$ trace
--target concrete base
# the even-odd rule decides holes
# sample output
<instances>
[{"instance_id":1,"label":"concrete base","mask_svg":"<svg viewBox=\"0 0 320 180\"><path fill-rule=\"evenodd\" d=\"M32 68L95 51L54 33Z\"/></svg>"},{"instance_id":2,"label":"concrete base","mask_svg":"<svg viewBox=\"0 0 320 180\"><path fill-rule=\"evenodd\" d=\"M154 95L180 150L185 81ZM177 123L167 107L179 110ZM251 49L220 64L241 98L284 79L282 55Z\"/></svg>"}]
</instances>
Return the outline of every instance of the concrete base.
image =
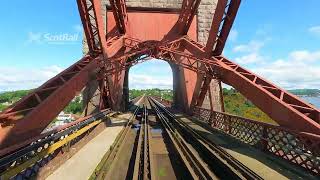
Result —
<instances>
[{"instance_id":1,"label":"concrete base","mask_svg":"<svg viewBox=\"0 0 320 180\"><path fill-rule=\"evenodd\" d=\"M55 171L46 179L50 180L63 179L73 180L87 180L92 174L104 155L109 149L122 129L123 129L123 126L117 126L113 127L108 127L88 143L82 148L72 157L68 160Z\"/></svg>"}]
</instances>

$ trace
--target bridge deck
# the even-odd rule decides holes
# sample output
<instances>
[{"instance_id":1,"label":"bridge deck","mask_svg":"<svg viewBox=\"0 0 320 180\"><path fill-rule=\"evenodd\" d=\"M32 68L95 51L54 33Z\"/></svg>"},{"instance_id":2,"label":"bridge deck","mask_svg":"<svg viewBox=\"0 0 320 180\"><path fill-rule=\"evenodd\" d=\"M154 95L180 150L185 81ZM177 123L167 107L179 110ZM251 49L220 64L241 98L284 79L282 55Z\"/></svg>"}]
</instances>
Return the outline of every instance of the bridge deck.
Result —
<instances>
[{"instance_id":1,"label":"bridge deck","mask_svg":"<svg viewBox=\"0 0 320 180\"><path fill-rule=\"evenodd\" d=\"M216 144L220 146L231 155L249 168L254 171L260 176L265 179L315 179L315 177L305 171L274 156L263 152L239 141L231 137L200 122L195 119L176 112L175 116L185 122L199 133L203 134L206 136ZM46 179L59 179L63 178L72 179L88 179L91 175L104 155L109 149L112 144L123 127L121 123L120 126L108 127L93 139L80 150L73 157L68 160ZM118 177L115 179L125 179L127 170L128 166L123 164L128 164L130 158L130 154L127 147L121 153L122 160L120 160L112 169L117 169L118 175L112 173L112 177ZM131 114L123 114L112 120L115 125L122 121L129 118ZM134 135L130 136L133 140Z\"/></svg>"},{"instance_id":2,"label":"bridge deck","mask_svg":"<svg viewBox=\"0 0 320 180\"><path fill-rule=\"evenodd\" d=\"M212 128L205 124L200 122L193 118L189 117L188 118L182 114L176 113L176 117L179 118L185 122L199 133L203 134L211 140L216 144L220 146L225 150L231 155L249 168L254 171L264 179L315 179L315 177L308 173L295 166L283 161L283 160L276 157L263 152L250 146L243 143L219 131Z\"/></svg>"},{"instance_id":3,"label":"bridge deck","mask_svg":"<svg viewBox=\"0 0 320 180\"><path fill-rule=\"evenodd\" d=\"M123 128L122 121L126 119L131 115L125 114L111 120L112 122L110 127L108 127L100 133L83 147L74 155L63 164L49 176L47 178L48 180L63 179L70 179L68 180L76 179L74 180L88 179L92 174L104 155L108 151L110 147L114 142L116 138L120 132Z\"/></svg>"}]
</instances>

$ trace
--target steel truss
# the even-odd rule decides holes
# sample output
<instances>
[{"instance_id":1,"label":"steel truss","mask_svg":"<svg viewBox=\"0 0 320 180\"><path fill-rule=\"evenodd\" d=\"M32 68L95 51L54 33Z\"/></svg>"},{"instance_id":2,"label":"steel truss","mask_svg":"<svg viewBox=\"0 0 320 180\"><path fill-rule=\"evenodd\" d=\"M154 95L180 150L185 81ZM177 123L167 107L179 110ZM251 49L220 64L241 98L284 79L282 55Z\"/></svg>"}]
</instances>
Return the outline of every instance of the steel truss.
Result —
<instances>
[{"instance_id":1,"label":"steel truss","mask_svg":"<svg viewBox=\"0 0 320 180\"><path fill-rule=\"evenodd\" d=\"M101 109L112 107L114 92L110 78L136 64L154 58L162 59L185 68L204 75L203 81L195 105L201 105L212 78L216 78L221 81L232 86L282 126L292 129L316 134L320 134L320 111L291 94L222 56L221 54L233 23L241 0L219 0L213 19L209 37L205 46L191 39L186 35L201 0L184 0L178 21L178 31L170 39L166 38L160 41L151 41L139 40L128 36L128 14L127 14L124 0L110 0L118 32L113 37L107 37L104 28L100 0L77 0L79 10L87 41L89 52L85 57L59 74L7 109L0 114L0 149L22 142L38 135L51 121L72 99L78 93L92 80L98 80L100 93L98 95L100 100L98 106Z\"/></svg>"},{"instance_id":2,"label":"steel truss","mask_svg":"<svg viewBox=\"0 0 320 180\"><path fill-rule=\"evenodd\" d=\"M125 45L129 48L136 48L133 54L126 54L120 57L116 57L112 62L121 64L124 69L141 62L141 58L129 58L134 56L147 57L149 56L164 60L178 65L184 68L200 73L206 74L204 81L205 85L210 83L210 77L216 77L223 82L234 87L242 94L278 123L279 125L289 127L289 128L319 134L320 126L320 111L311 105L304 102L297 97L291 94L269 82L222 56L213 56L210 58L199 58L197 55L200 51L205 53L205 47L197 43L195 45L188 37L184 37L163 45L161 42L156 42L149 44L149 49L141 45L141 49L139 49L139 40L131 39L125 39ZM190 53L188 53L178 50L182 47L187 47ZM121 60L125 59L127 61L119 61ZM200 98L204 97L202 93Z\"/></svg>"}]
</instances>

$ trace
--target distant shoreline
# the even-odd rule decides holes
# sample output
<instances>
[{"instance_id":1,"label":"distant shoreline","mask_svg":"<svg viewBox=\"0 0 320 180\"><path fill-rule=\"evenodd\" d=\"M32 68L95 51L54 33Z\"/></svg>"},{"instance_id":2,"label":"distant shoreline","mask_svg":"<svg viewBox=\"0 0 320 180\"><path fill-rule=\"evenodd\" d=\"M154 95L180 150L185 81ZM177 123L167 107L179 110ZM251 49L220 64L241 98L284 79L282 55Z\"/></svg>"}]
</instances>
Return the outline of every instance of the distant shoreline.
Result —
<instances>
[{"instance_id":1,"label":"distant shoreline","mask_svg":"<svg viewBox=\"0 0 320 180\"><path fill-rule=\"evenodd\" d=\"M320 98L320 95L297 95L295 96L302 97L316 97Z\"/></svg>"}]
</instances>

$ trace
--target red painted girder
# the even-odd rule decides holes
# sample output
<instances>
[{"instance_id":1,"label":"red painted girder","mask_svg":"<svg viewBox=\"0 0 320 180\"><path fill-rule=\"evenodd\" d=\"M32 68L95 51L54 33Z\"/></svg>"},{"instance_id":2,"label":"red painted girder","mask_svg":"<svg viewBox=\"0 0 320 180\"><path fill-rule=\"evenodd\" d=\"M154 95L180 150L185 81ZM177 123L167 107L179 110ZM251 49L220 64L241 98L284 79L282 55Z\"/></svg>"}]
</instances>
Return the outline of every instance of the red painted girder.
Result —
<instances>
[{"instance_id":1,"label":"red painted girder","mask_svg":"<svg viewBox=\"0 0 320 180\"><path fill-rule=\"evenodd\" d=\"M319 124L319 110L312 106L302 101L297 97L288 93L257 76L252 73L225 59L219 61L215 58L199 58L192 54L202 54L205 52L203 47L199 44L195 44L187 38L183 37L183 41L180 38L178 42L183 42L183 44L191 54L179 51L177 47L173 48L171 46L164 44L156 46L158 50L156 56L156 57L179 65L183 67L197 72L204 73L210 72L215 73L224 82L233 86L272 118L277 121L280 125L289 127L293 129L298 129L301 131L307 131L319 134L320 127ZM263 104L265 103L274 104L272 108L268 108L268 104ZM235 73L230 73L230 67L233 67ZM180 59L175 58L174 54L180 56ZM252 82L247 82L247 78L251 78ZM244 82L248 83L250 85L244 86ZM255 97L255 94L259 94L259 98ZM202 64L206 65L201 69L200 70ZM233 75L230 79L229 73ZM235 71L237 70L241 71L238 73ZM215 71L212 72L213 67ZM238 79L235 82L234 79Z\"/></svg>"},{"instance_id":2,"label":"red painted girder","mask_svg":"<svg viewBox=\"0 0 320 180\"><path fill-rule=\"evenodd\" d=\"M197 98L196 106L197 106L201 107L202 105L207 92L208 92L212 78L213 77L209 77L208 76L204 77L200 91L199 96ZM211 105L211 101L210 99L210 103Z\"/></svg>"},{"instance_id":3,"label":"red painted girder","mask_svg":"<svg viewBox=\"0 0 320 180\"><path fill-rule=\"evenodd\" d=\"M231 29L237 14L241 1L242 0L230 0L228 5L226 6L225 11L226 11L222 21L221 22L222 25L220 25L221 29L220 28L216 39L217 40L215 48L213 52L213 55L221 55L223 51L226 41ZM222 0L218 0L220 1Z\"/></svg>"},{"instance_id":4,"label":"red painted girder","mask_svg":"<svg viewBox=\"0 0 320 180\"><path fill-rule=\"evenodd\" d=\"M79 12L82 22L90 53L93 55L96 55L101 52L103 53L105 58L109 57L107 43L102 14L101 5L101 0L77 0L77 1Z\"/></svg>"},{"instance_id":5,"label":"red painted girder","mask_svg":"<svg viewBox=\"0 0 320 180\"><path fill-rule=\"evenodd\" d=\"M178 33L181 35L187 35L188 32L194 17L200 4L201 0L183 0L178 21L179 27Z\"/></svg>"},{"instance_id":6,"label":"red painted girder","mask_svg":"<svg viewBox=\"0 0 320 180\"><path fill-rule=\"evenodd\" d=\"M183 37L172 41L158 42L160 41L151 41L143 42L137 39L125 37L124 43L126 47L134 49L133 54L137 52L141 54L145 53L147 56L151 56L157 58L177 64L185 68L192 70L192 71L205 73L209 71L209 66L202 66L206 60L200 59L195 58L192 54L187 54L178 50L187 38ZM125 57L123 56L111 58L110 62L117 61ZM130 62L125 62L128 64L132 63L133 64L139 63L139 59L137 60L134 59ZM126 58L131 57L131 54L125 54ZM181 58L175 58L174 55L181 55ZM212 65L217 64L214 62L206 62ZM209 74L206 75L210 76Z\"/></svg>"},{"instance_id":7,"label":"red painted girder","mask_svg":"<svg viewBox=\"0 0 320 180\"><path fill-rule=\"evenodd\" d=\"M25 97L1 113L0 114L0 121L1 125L0 132L0 148L22 140L27 139L39 134L58 114L70 101L76 94L81 92L82 88L86 85L89 80L98 78L94 72L100 65L97 61L102 61L102 56L97 57L95 59L88 55L73 65L45 83L41 86ZM107 51L112 56L123 47L123 37L110 38L107 44Z\"/></svg>"},{"instance_id":8,"label":"red painted girder","mask_svg":"<svg viewBox=\"0 0 320 180\"><path fill-rule=\"evenodd\" d=\"M124 44L124 38L126 37L122 36L115 36L113 37L108 39L107 43L106 41L105 57L107 56L109 58L114 56L120 49L125 47Z\"/></svg>"},{"instance_id":9,"label":"red painted girder","mask_svg":"<svg viewBox=\"0 0 320 180\"><path fill-rule=\"evenodd\" d=\"M232 86L278 123L279 125L302 131L320 134L320 110L301 100L295 95L291 94L269 82L242 67L221 56L218 56L210 58L203 58L197 59L197 56L186 54L185 56L191 59L196 59L200 62L206 64L206 69L208 70L221 79L223 82ZM204 48L201 48L199 44L194 44L186 38L184 38L184 45L191 54L198 55L202 51L204 54ZM186 53L179 52L180 55Z\"/></svg>"},{"instance_id":10,"label":"red painted girder","mask_svg":"<svg viewBox=\"0 0 320 180\"><path fill-rule=\"evenodd\" d=\"M109 0L112 10L116 24L118 31L121 34L125 34L126 32L126 28L128 20L126 5L124 0Z\"/></svg>"},{"instance_id":11,"label":"red painted girder","mask_svg":"<svg viewBox=\"0 0 320 180\"><path fill-rule=\"evenodd\" d=\"M145 45L141 45L141 43L139 48L138 48L134 46L129 52L127 52L120 56L117 56L110 58L106 61L104 61L104 67L106 70L107 75L111 75L121 71L127 69L131 66L135 65L135 64L143 62L152 58L154 54L156 47L152 44L147 46Z\"/></svg>"},{"instance_id":12,"label":"red painted girder","mask_svg":"<svg viewBox=\"0 0 320 180\"><path fill-rule=\"evenodd\" d=\"M95 0L77 0L78 8L81 19L83 26L88 46L89 50L90 53L95 55L101 52L102 52L102 48L100 39L102 38L101 34L104 31L100 32L101 25L102 25L96 11L97 9L99 14L101 11L99 13L99 7L96 9L97 6ZM100 4L100 3L101 2L97 3Z\"/></svg>"},{"instance_id":13,"label":"red painted girder","mask_svg":"<svg viewBox=\"0 0 320 180\"><path fill-rule=\"evenodd\" d=\"M217 62L220 66L216 66L215 70L216 70L220 77L223 82L232 86L237 90L278 123L279 125L302 131L320 134L320 111L313 106L299 99L298 97L291 94L269 82L240 66L223 57L215 57L218 59Z\"/></svg>"},{"instance_id":14,"label":"red painted girder","mask_svg":"<svg viewBox=\"0 0 320 180\"><path fill-rule=\"evenodd\" d=\"M2 148L33 137L40 134L47 126L72 99L76 94L80 93L82 89L91 78L95 78L95 75L91 72L98 67L98 59L93 59L86 55L85 57L41 86L6 110L0 114L1 127L0 132L0 148Z\"/></svg>"},{"instance_id":15,"label":"red painted girder","mask_svg":"<svg viewBox=\"0 0 320 180\"><path fill-rule=\"evenodd\" d=\"M225 9L227 4L227 0L218 0L214 14L212 22L210 32L209 30L209 35L205 48L206 54L210 57L213 50L214 45L215 45L219 35L220 24L223 22L223 17L225 13Z\"/></svg>"},{"instance_id":16,"label":"red painted girder","mask_svg":"<svg viewBox=\"0 0 320 180\"><path fill-rule=\"evenodd\" d=\"M320 134L320 129L319 120L320 114L318 109L304 102L297 97L272 84L234 63L223 57L199 58L198 57L205 52L204 47L199 44L195 44L187 38L185 37L176 41L178 42L183 42L183 46L191 53L182 52L178 50L178 47L174 46L175 47L170 46L170 41L165 44L155 44L157 49L155 57L168 61L199 73L206 73L210 72L212 76L218 76L223 82L236 88L241 93L282 126L286 126L292 129ZM126 45L134 44L130 46L139 49L138 44L125 42ZM174 58L176 54L181 58ZM137 63L135 60L131 62Z\"/></svg>"}]
</instances>

